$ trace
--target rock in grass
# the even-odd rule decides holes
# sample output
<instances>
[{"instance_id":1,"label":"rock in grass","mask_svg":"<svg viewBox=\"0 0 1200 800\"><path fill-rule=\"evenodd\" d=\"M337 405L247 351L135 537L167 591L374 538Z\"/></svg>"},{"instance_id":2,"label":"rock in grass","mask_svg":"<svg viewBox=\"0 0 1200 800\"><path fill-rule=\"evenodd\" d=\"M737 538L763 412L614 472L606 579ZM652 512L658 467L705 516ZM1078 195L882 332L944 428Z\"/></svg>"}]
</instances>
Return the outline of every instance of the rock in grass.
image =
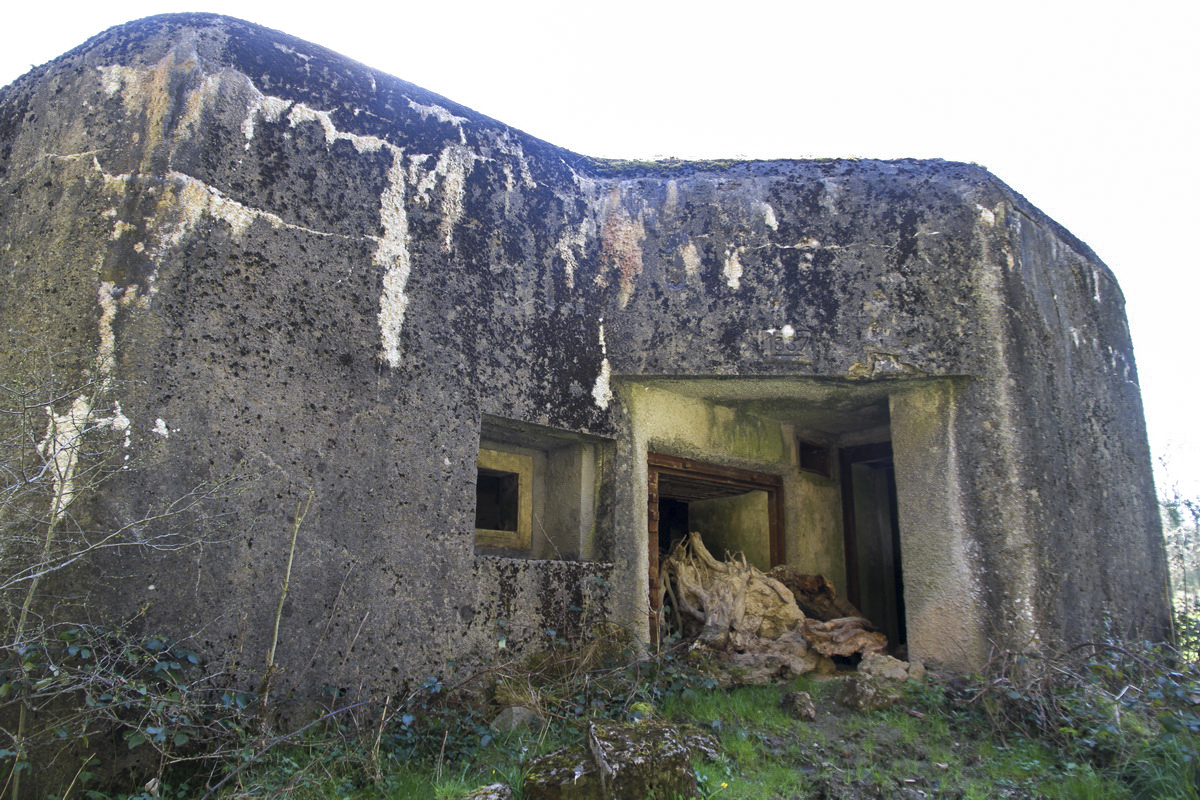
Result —
<instances>
[{"instance_id":1,"label":"rock in grass","mask_svg":"<svg viewBox=\"0 0 1200 800\"><path fill-rule=\"evenodd\" d=\"M880 654L865 654L856 670L860 673L870 675L871 677L900 682L907 680L922 680L924 676L924 666L919 662L907 662L899 660L891 656Z\"/></svg>"},{"instance_id":2,"label":"rock in grass","mask_svg":"<svg viewBox=\"0 0 1200 800\"><path fill-rule=\"evenodd\" d=\"M814 702L809 692L793 691L785 694L780 705L783 710L796 718L808 721L816 720L816 711Z\"/></svg>"},{"instance_id":3,"label":"rock in grass","mask_svg":"<svg viewBox=\"0 0 1200 800\"><path fill-rule=\"evenodd\" d=\"M836 698L839 703L852 709L862 712L876 711L889 707L899 700L901 696L900 682L873 677L868 674L861 673L848 676L843 682L837 693Z\"/></svg>"},{"instance_id":4,"label":"rock in grass","mask_svg":"<svg viewBox=\"0 0 1200 800\"><path fill-rule=\"evenodd\" d=\"M528 800L605 800L599 774L589 752L578 746L561 749L536 759L531 764L523 784L525 795Z\"/></svg>"},{"instance_id":5,"label":"rock in grass","mask_svg":"<svg viewBox=\"0 0 1200 800\"><path fill-rule=\"evenodd\" d=\"M721 756L721 747L717 737L701 729L690 726L683 726L678 729L679 734L683 737L684 742L694 758L699 757L711 762L719 760Z\"/></svg>"},{"instance_id":6,"label":"rock in grass","mask_svg":"<svg viewBox=\"0 0 1200 800\"><path fill-rule=\"evenodd\" d=\"M497 783L477 789L462 797L461 800L513 800L514 796L513 791L509 785L504 783Z\"/></svg>"},{"instance_id":7,"label":"rock in grass","mask_svg":"<svg viewBox=\"0 0 1200 800\"><path fill-rule=\"evenodd\" d=\"M675 727L664 724L649 723L633 724L602 721L590 724L587 740L607 798L611 800L642 800L653 797L668 798L693 796L698 792L695 774L691 762L691 751Z\"/></svg>"},{"instance_id":8,"label":"rock in grass","mask_svg":"<svg viewBox=\"0 0 1200 800\"><path fill-rule=\"evenodd\" d=\"M578 746L557 751L534 761L524 781L524 791L528 800L644 800L652 798L692 797L698 792L695 774L691 764L692 749L675 727L663 723L645 722L635 724L600 721L589 726L586 749Z\"/></svg>"},{"instance_id":9,"label":"rock in grass","mask_svg":"<svg viewBox=\"0 0 1200 800\"><path fill-rule=\"evenodd\" d=\"M491 727L500 732L510 732L520 729L539 728L544 724L544 720L536 711L524 706L515 705L504 708L491 722Z\"/></svg>"}]
</instances>

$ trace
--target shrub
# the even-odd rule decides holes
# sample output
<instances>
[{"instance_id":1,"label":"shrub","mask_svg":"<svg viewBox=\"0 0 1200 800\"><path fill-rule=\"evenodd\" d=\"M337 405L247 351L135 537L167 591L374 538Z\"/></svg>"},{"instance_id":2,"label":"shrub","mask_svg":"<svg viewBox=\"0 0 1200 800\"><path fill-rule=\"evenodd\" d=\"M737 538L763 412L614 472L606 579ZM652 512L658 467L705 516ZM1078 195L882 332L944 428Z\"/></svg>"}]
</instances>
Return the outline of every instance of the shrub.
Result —
<instances>
[{"instance_id":1,"label":"shrub","mask_svg":"<svg viewBox=\"0 0 1200 800\"><path fill-rule=\"evenodd\" d=\"M1068 652L1051 656L1037 653L1004 653L993 659L971 702L983 706L999 736L1015 731L1050 742L1072 758L1079 758L1134 785L1140 798L1195 796L1200 784L1200 668L1171 647L1146 645L1138 651L1110 642L1083 644Z\"/></svg>"}]
</instances>

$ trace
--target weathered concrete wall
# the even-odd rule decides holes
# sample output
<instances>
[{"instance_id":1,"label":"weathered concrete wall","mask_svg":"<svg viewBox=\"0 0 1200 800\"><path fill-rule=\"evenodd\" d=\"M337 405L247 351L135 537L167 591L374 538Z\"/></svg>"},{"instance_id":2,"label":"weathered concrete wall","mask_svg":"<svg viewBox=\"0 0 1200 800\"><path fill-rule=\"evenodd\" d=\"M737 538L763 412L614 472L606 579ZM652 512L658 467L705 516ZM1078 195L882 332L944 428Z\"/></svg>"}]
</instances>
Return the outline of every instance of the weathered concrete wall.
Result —
<instances>
[{"instance_id":1,"label":"weathered concrete wall","mask_svg":"<svg viewBox=\"0 0 1200 800\"><path fill-rule=\"evenodd\" d=\"M654 386L635 384L630 386L627 404L634 419L635 434L649 451L709 460L717 459L729 464L754 469L776 466L763 471L782 471L783 466L793 466L792 446L782 426L778 421L742 411L731 405L719 404Z\"/></svg>"},{"instance_id":2,"label":"weathered concrete wall","mask_svg":"<svg viewBox=\"0 0 1200 800\"><path fill-rule=\"evenodd\" d=\"M157 17L108 31L0 93L0 321L50 351L70 354L58 368L82 388L53 406L63 425L91 410L120 448L127 431L131 468L86 510L98 525L138 518L154 503L240 468L259 480L219 505L222 536L199 551L164 554L131 551L102 574L114 613L147 606L146 623L200 633L197 644L215 657L257 664L266 650L297 501L313 490L314 508L301 531L279 653L298 689L332 682L380 689L438 667L483 625L473 530L475 461L485 414L612 441L612 466L596 500L610 524L582 554L611 564L608 612L636 623L645 604L644 438L632 431L631 391L648 378L716 378L698 399L721 406L723 381L745 379L765 388L739 393L737 413L802 427L815 397L852 405L866 430L875 403L891 404L907 574L931 564L936 578L910 616L969 597L960 660L976 660L984 643L1065 642L1087 635L1110 613L1119 630L1161 637L1168 628L1165 575L1138 392L1120 294L1108 271L1089 250L981 168L953 163L845 161L635 165L604 163L556 148L420 89L278 32L207 14ZM922 498L938 509L954 554L930 561L938 536ZM905 394L953 377L952 400ZM768 331L798 331L781 358ZM19 370L20 346L0 355L3 374ZM946 653L921 634L913 652ZM794 458L779 433L778 461ZM746 459L733 441L725 461ZM963 587L943 589L962 569Z\"/></svg>"},{"instance_id":3,"label":"weathered concrete wall","mask_svg":"<svg viewBox=\"0 0 1200 800\"><path fill-rule=\"evenodd\" d=\"M841 596L846 594L846 575L840 488L834 480L803 472L795 472L785 476L784 488L785 512L785 550L788 562L807 573L824 575L832 582Z\"/></svg>"},{"instance_id":4,"label":"weathered concrete wall","mask_svg":"<svg viewBox=\"0 0 1200 800\"><path fill-rule=\"evenodd\" d=\"M961 386L956 382L919 383L893 395L890 400L893 450L896 479L909 650L915 654L936 654L939 659L951 664L978 665L987 660L991 636L1007 634L992 618L985 587L1005 578L994 572L989 581L983 547L976 538L977 524L968 507L972 497L963 485L968 467L958 445ZM988 511L1003 516L995 508Z\"/></svg>"},{"instance_id":5,"label":"weathered concrete wall","mask_svg":"<svg viewBox=\"0 0 1200 800\"><path fill-rule=\"evenodd\" d=\"M475 559L472 576L477 586L477 600L470 616L464 651L503 659L530 647L544 648L554 641L573 641L604 631L604 623L614 618L609 595L612 588L612 565L604 562L573 562L558 560L511 559L482 556Z\"/></svg>"},{"instance_id":6,"label":"weathered concrete wall","mask_svg":"<svg viewBox=\"0 0 1200 800\"><path fill-rule=\"evenodd\" d=\"M965 392L959 448L990 453L991 476L981 471L985 463L971 464L977 513L989 508L1013 509L1013 517L1002 520L982 515L974 521L990 557L991 585L1002 584L988 604L1003 617L1008 631L1021 631L1027 640L1078 641L1109 627L1119 637L1155 636L1162 624L1149 609L1163 606L1165 564L1148 455L1136 371L1122 297L1113 275L1058 227L1044 224L1018 203L1010 201L995 205L995 226L984 229L987 298L980 307L994 352L989 370Z\"/></svg>"}]
</instances>

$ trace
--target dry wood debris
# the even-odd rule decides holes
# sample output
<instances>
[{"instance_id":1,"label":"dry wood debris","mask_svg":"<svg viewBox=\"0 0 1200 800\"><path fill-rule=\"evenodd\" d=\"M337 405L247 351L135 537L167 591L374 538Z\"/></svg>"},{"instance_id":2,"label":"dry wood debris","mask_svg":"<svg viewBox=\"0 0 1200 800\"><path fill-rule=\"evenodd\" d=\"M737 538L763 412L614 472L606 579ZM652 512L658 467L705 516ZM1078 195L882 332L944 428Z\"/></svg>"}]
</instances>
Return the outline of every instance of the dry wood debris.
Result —
<instances>
[{"instance_id":1,"label":"dry wood debris","mask_svg":"<svg viewBox=\"0 0 1200 800\"><path fill-rule=\"evenodd\" d=\"M824 620L807 617L797 604L795 594L784 583L750 565L741 553L720 561L707 550L699 534L693 531L664 558L660 567L659 630L676 630L739 669L741 682L758 683L816 670L833 672L832 657L882 653L887 647L886 637L874 631L871 623L857 614ZM828 607L835 610L851 606L847 602L843 607L830 586L819 593ZM821 576L815 576L817 584L828 585Z\"/></svg>"}]
</instances>

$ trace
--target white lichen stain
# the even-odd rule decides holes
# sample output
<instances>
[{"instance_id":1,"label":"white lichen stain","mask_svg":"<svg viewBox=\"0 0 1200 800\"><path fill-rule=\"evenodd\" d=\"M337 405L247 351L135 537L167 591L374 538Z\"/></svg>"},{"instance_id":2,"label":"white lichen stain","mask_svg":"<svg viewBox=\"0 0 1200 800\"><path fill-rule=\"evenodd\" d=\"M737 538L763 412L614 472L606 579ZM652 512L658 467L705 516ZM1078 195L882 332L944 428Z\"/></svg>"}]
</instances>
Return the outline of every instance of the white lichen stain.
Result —
<instances>
[{"instance_id":1,"label":"white lichen stain","mask_svg":"<svg viewBox=\"0 0 1200 800\"><path fill-rule=\"evenodd\" d=\"M740 261L740 254L743 248L741 247L736 247L727 251L724 264L723 273L725 277L727 285L734 290L740 289L740 280L744 272L743 266Z\"/></svg>"},{"instance_id":2,"label":"white lichen stain","mask_svg":"<svg viewBox=\"0 0 1200 800\"><path fill-rule=\"evenodd\" d=\"M760 201L757 205L758 211L762 217L765 225L772 230L778 230L778 221L772 206L764 201Z\"/></svg>"},{"instance_id":3,"label":"white lichen stain","mask_svg":"<svg viewBox=\"0 0 1200 800\"><path fill-rule=\"evenodd\" d=\"M598 375L592 393L595 402L598 407L602 409L607 409L613 398L610 384L611 368L609 360L605 357L602 361L600 373Z\"/></svg>"},{"instance_id":4,"label":"white lichen stain","mask_svg":"<svg viewBox=\"0 0 1200 800\"><path fill-rule=\"evenodd\" d=\"M65 414L55 414L50 406L46 406L49 421L46 433L42 441L37 444L37 451L51 472L54 485L54 490L51 513L55 520L61 519L76 494L74 478L83 436L94 424L89 396L80 396L75 399Z\"/></svg>"},{"instance_id":5,"label":"white lichen stain","mask_svg":"<svg viewBox=\"0 0 1200 800\"><path fill-rule=\"evenodd\" d=\"M993 211L981 205L977 204L976 206L980 217L983 222L988 225L991 226L995 224L995 215Z\"/></svg>"},{"instance_id":6,"label":"white lichen stain","mask_svg":"<svg viewBox=\"0 0 1200 800\"><path fill-rule=\"evenodd\" d=\"M123 412L119 402L114 402L114 415L106 420L107 425L115 431L123 434L123 438L122 447L128 449L132 443L131 433L132 429L132 425L131 421ZM130 458L127 453L124 457L126 461Z\"/></svg>"},{"instance_id":7,"label":"white lichen stain","mask_svg":"<svg viewBox=\"0 0 1200 800\"><path fill-rule=\"evenodd\" d=\"M495 144L497 149L515 159L520 172L522 185L527 189L535 189L538 185L532 175L528 160L520 143L514 140L508 131L504 131L499 135L495 137ZM510 167L505 165L506 174Z\"/></svg>"},{"instance_id":8,"label":"white lichen stain","mask_svg":"<svg viewBox=\"0 0 1200 800\"><path fill-rule=\"evenodd\" d=\"M102 90L110 97L115 95L123 89L129 73L136 73L135 69L121 65L108 65L95 67L100 74Z\"/></svg>"},{"instance_id":9,"label":"white lichen stain","mask_svg":"<svg viewBox=\"0 0 1200 800\"><path fill-rule=\"evenodd\" d=\"M118 240L127 232L135 230L134 226L122 220L118 220L114 225L113 229L110 235L110 239L114 241Z\"/></svg>"},{"instance_id":10,"label":"white lichen stain","mask_svg":"<svg viewBox=\"0 0 1200 800\"><path fill-rule=\"evenodd\" d=\"M678 202L678 186L676 180L668 180L666 187L667 191L667 195L664 210L668 213L673 213L676 209Z\"/></svg>"},{"instance_id":11,"label":"white lichen stain","mask_svg":"<svg viewBox=\"0 0 1200 800\"><path fill-rule=\"evenodd\" d=\"M606 410L613 398L610 382L611 376L611 367L608 359L603 320L601 317L599 324L598 340L602 355L601 368L593 387L592 394L595 403L601 410Z\"/></svg>"},{"instance_id":12,"label":"white lichen stain","mask_svg":"<svg viewBox=\"0 0 1200 800\"><path fill-rule=\"evenodd\" d=\"M421 156L418 164L415 157L409 171L409 179L414 183L413 194L416 200L425 205L429 204L433 190L441 183L442 195L440 207L442 219L438 226L444 252L452 251L454 228L463 216L466 182L475 162L479 157L471 150L458 144L450 144L442 151L433 169L427 171L421 166L430 156Z\"/></svg>"},{"instance_id":13,"label":"white lichen stain","mask_svg":"<svg viewBox=\"0 0 1200 800\"><path fill-rule=\"evenodd\" d=\"M432 116L441 123L457 126L460 138L460 144L466 145L464 125L468 120L464 117L456 116L446 109L435 104L424 105L409 99L409 107L418 113L424 120Z\"/></svg>"},{"instance_id":14,"label":"white lichen stain","mask_svg":"<svg viewBox=\"0 0 1200 800\"><path fill-rule=\"evenodd\" d=\"M130 418L121 412L121 403L113 403L113 416L97 416L91 408L91 395L79 395L64 414L55 414L53 408L47 405L46 412L49 419L45 435L37 446L37 452L46 464L54 481L54 498L51 512L55 519L62 519L80 489L76 486L76 473L85 435L106 428L125 435L124 447L130 446Z\"/></svg>"},{"instance_id":15,"label":"white lichen stain","mask_svg":"<svg viewBox=\"0 0 1200 800\"><path fill-rule=\"evenodd\" d=\"M563 259L566 277L566 281L568 289L574 289L575 284L574 277L575 272L578 267L577 261L571 249L569 242L565 238L559 240L557 248L561 258Z\"/></svg>"},{"instance_id":16,"label":"white lichen stain","mask_svg":"<svg viewBox=\"0 0 1200 800\"><path fill-rule=\"evenodd\" d=\"M450 252L453 247L453 236L454 228L463 216L467 178L472 170L477 156L469 149L460 145L449 145L443 151L434 169L434 174L442 176L441 221L438 226L444 252Z\"/></svg>"},{"instance_id":17,"label":"white lichen stain","mask_svg":"<svg viewBox=\"0 0 1200 800\"><path fill-rule=\"evenodd\" d=\"M379 137L343 132L335 126L331 113L263 94L251 85L253 96L242 129L249 146L258 116L275 123L285 115L292 128L309 121L321 126L327 146L342 140L350 142L358 153L390 151L393 157L386 186L380 197L380 219L384 235L372 238L377 245L371 262L383 270L380 307L377 317L380 330L382 358L392 368L401 363L400 337L409 299L405 292L412 265L406 203L409 183L413 184L418 198L426 202L439 177L442 181L442 222L439 228L445 248L450 249L454 225L462 218L466 178L474 163L475 155L460 145L452 145L444 150L434 169L426 171L425 166L430 156L419 154L408 158L407 175L404 151ZM440 121L458 126L461 142L466 142L461 125L467 121L437 106L424 106L410 102L410 106L424 117L433 116ZM219 213L246 220L237 209L218 203L214 208ZM256 212L272 223L294 228L268 212Z\"/></svg>"},{"instance_id":18,"label":"white lichen stain","mask_svg":"<svg viewBox=\"0 0 1200 800\"><path fill-rule=\"evenodd\" d=\"M93 390L75 398L66 412L58 415L50 404L44 407L49 418L46 434L35 448L51 472L54 488L51 513L56 520L61 519L78 492L74 481L84 436L90 432L101 429L110 429L124 434L123 447L130 447L130 420L122 411L119 403L114 402L112 416L101 416L94 413L93 401L100 393L111 390L115 364L115 339L113 327L119 307L136 302L137 287L129 287L121 294L111 282L101 281L97 290L101 314L98 327L99 343L92 370Z\"/></svg>"},{"instance_id":19,"label":"white lichen stain","mask_svg":"<svg viewBox=\"0 0 1200 800\"><path fill-rule=\"evenodd\" d=\"M690 278L698 277L702 261L699 251L695 244L690 241L681 246L680 252L686 275Z\"/></svg>"},{"instance_id":20,"label":"white lichen stain","mask_svg":"<svg viewBox=\"0 0 1200 800\"><path fill-rule=\"evenodd\" d=\"M254 221L261 219L275 227L296 230L319 236L342 236L337 234L316 230L286 222L275 214L248 206L228 197L214 187L183 173L171 171L166 174L166 189L158 203L159 220L148 227L158 233L158 241L149 245L139 240L132 248L140 254L149 249L156 266L164 250L179 244L205 216L228 223L235 237L243 237ZM130 184L139 182L162 186L161 180L126 174L113 175L106 172L94 155L91 159L92 168L103 179L104 189L124 196ZM144 286L139 298L137 287L129 287L130 294L125 295L127 302L130 297L138 298L142 307L146 307L156 291L157 267L144 278ZM136 228L124 220L115 220L110 237L113 241ZM113 219L119 213L116 207L104 211L102 216ZM79 160L71 156L55 156L59 160Z\"/></svg>"},{"instance_id":21,"label":"white lichen stain","mask_svg":"<svg viewBox=\"0 0 1200 800\"><path fill-rule=\"evenodd\" d=\"M126 194L129 182L132 180L132 176L127 173L117 174L108 174L102 167L97 157L93 156L92 163L94 171L100 174L106 191L111 191L122 197ZM114 217L118 213L116 208L113 208Z\"/></svg>"},{"instance_id":22,"label":"white lichen stain","mask_svg":"<svg viewBox=\"0 0 1200 800\"><path fill-rule=\"evenodd\" d=\"M176 135L199 132L204 126L203 113L210 100L218 96L225 79L232 73L219 73L204 76L199 85L187 93L182 111L176 118L172 124Z\"/></svg>"},{"instance_id":23,"label":"white lichen stain","mask_svg":"<svg viewBox=\"0 0 1200 800\"><path fill-rule=\"evenodd\" d=\"M359 153L377 152L387 146L387 142L379 137L342 131L334 124L331 111L317 109L302 103L264 94L242 76L251 97L241 128L246 141L245 149L249 149L250 143L254 138L259 117L272 124L286 117L291 128L307 123L316 123L322 130L327 146L341 140L350 142Z\"/></svg>"},{"instance_id":24,"label":"white lichen stain","mask_svg":"<svg viewBox=\"0 0 1200 800\"><path fill-rule=\"evenodd\" d=\"M578 268L578 263L575 253L575 249L583 250L587 241L587 232L582 225L579 230L565 232L558 241L556 247L558 252L564 263L567 286L572 290L575 286L575 273Z\"/></svg>"},{"instance_id":25,"label":"white lichen stain","mask_svg":"<svg viewBox=\"0 0 1200 800\"><path fill-rule=\"evenodd\" d=\"M115 366L115 339L114 324L118 311L118 299L114 296L117 292L115 284L108 281L101 281L98 288L98 302L101 312L98 328L99 340L94 369L100 381L100 390L107 389ZM136 295L136 288L132 291ZM121 300L126 299L123 294Z\"/></svg>"},{"instance_id":26,"label":"white lichen stain","mask_svg":"<svg viewBox=\"0 0 1200 800\"><path fill-rule=\"evenodd\" d=\"M820 195L819 203L826 212L836 215L839 211L837 204L843 192L843 188L840 182L836 179L829 178L821 181L824 190Z\"/></svg>"},{"instance_id":27,"label":"white lichen stain","mask_svg":"<svg viewBox=\"0 0 1200 800\"><path fill-rule=\"evenodd\" d=\"M382 139L376 136L355 134L341 131L333 124L331 112L315 109L301 103L295 103L287 114L290 126L294 128L303 123L310 122L315 122L322 128L327 145L331 145L340 140L349 141L359 153L377 152L388 144Z\"/></svg>"},{"instance_id":28,"label":"white lichen stain","mask_svg":"<svg viewBox=\"0 0 1200 800\"><path fill-rule=\"evenodd\" d=\"M378 137L339 131L330 112L262 93L245 75L229 70L204 77L186 100L181 117L186 126L195 127L208 100L225 90L240 91L246 98L246 113L241 126L248 150L259 119L274 123L286 118L292 128L311 123L320 126L326 145L348 140L359 154L387 150L394 154L387 185L380 198L381 237L367 237L376 243L373 263L383 268L379 316L383 358L391 367L400 364L400 333L409 299L405 291L411 268L406 200L410 183L418 200L428 203L435 187L441 188L439 233L445 250L452 250L454 229L463 216L467 178L479 156L465 146L465 119L439 106L409 102L410 107L423 117L458 127L459 143L446 146L432 170L426 169L427 155L410 156L406 176L403 150ZM177 171L166 175L173 185L160 202L159 212L172 221L155 226L166 232L148 248L155 259L166 249L176 246L207 216L229 224L235 237L244 236L257 219L275 226L323 236L342 236L288 223L274 213L244 205L203 182ZM140 68L114 67L99 68L103 90L111 96L121 92L127 104L140 104L163 129L152 128L147 148L165 135L173 95L168 90L172 76L181 70L194 71L200 67L193 43L186 42L153 66ZM497 147L516 158L524 187L536 187L521 145L505 138ZM123 192L129 183L143 179L126 175L110 176L94 160L96 170L115 191ZM154 273L142 294L145 303L153 293ZM118 222L113 235L123 235L126 223ZM278 48L308 59L283 44ZM127 298L137 298L136 290L126 293Z\"/></svg>"},{"instance_id":29,"label":"white lichen stain","mask_svg":"<svg viewBox=\"0 0 1200 800\"><path fill-rule=\"evenodd\" d=\"M380 215L385 235L380 238L372 262L384 269L378 321L380 330L383 359L394 369L401 362L400 335L408 302L405 291L411 268L407 211L405 203L406 185L402 152L395 147L387 187L381 195Z\"/></svg>"},{"instance_id":30,"label":"white lichen stain","mask_svg":"<svg viewBox=\"0 0 1200 800\"><path fill-rule=\"evenodd\" d=\"M274 42L273 46L280 51L288 54L297 56L307 62L311 60L312 55L300 52L288 46L278 42Z\"/></svg>"},{"instance_id":31,"label":"white lichen stain","mask_svg":"<svg viewBox=\"0 0 1200 800\"><path fill-rule=\"evenodd\" d=\"M101 89L110 96L119 94L123 105L143 115L139 122L141 131L145 133L144 141L136 132L133 136L133 144L141 146L140 155L147 160L164 144L173 147L181 140L181 133L198 130L200 115L208 99L214 97L225 75L236 75L232 70L216 75L196 75L202 68L196 46L199 32L189 31L163 57L153 64L139 67L113 66L99 67ZM190 88L181 108L176 90L181 84Z\"/></svg>"},{"instance_id":32,"label":"white lichen stain","mask_svg":"<svg viewBox=\"0 0 1200 800\"><path fill-rule=\"evenodd\" d=\"M245 205L225 195L213 186L183 173L171 171L166 176L174 182L175 198L164 203L174 203L181 217L173 229L162 237L163 244L170 246L178 244L206 215L225 222L230 226L235 237L243 237L255 220L262 220L275 227L295 230L323 237L341 235L289 223L273 213Z\"/></svg>"},{"instance_id":33,"label":"white lichen stain","mask_svg":"<svg viewBox=\"0 0 1200 800\"><path fill-rule=\"evenodd\" d=\"M242 125L242 132L246 140L245 149L249 149L251 141L255 135L257 121L260 115L265 120L273 123L278 121L291 107L293 103L282 98L264 95L251 84L248 88L252 91L253 97Z\"/></svg>"},{"instance_id":34,"label":"white lichen stain","mask_svg":"<svg viewBox=\"0 0 1200 800\"><path fill-rule=\"evenodd\" d=\"M169 438L170 432L163 418L160 417L155 419L155 424L151 431L165 439Z\"/></svg>"}]
</instances>

